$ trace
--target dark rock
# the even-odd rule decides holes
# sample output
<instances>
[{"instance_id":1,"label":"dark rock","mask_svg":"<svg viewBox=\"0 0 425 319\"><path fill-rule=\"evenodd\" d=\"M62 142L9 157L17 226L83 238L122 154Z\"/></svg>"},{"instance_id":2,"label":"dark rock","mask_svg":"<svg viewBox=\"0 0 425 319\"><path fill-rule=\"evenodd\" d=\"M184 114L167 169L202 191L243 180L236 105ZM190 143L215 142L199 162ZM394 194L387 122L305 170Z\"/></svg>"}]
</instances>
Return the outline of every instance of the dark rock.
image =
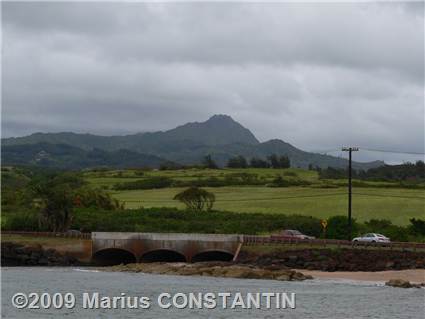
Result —
<instances>
[{"instance_id":1,"label":"dark rock","mask_svg":"<svg viewBox=\"0 0 425 319\"><path fill-rule=\"evenodd\" d=\"M377 249L371 250L356 248L357 249L344 248L342 249L312 249L292 250L276 252L270 254L266 253L259 255L251 255L245 251L241 256L238 261L242 263L252 263L259 266L265 266L273 264L278 264L293 268L303 269L333 271L374 271L412 269L425 269L425 252L416 252L395 250L391 251L387 249Z\"/></svg>"},{"instance_id":2,"label":"dark rock","mask_svg":"<svg viewBox=\"0 0 425 319\"><path fill-rule=\"evenodd\" d=\"M385 283L385 285L393 287L402 288L420 288L424 286L424 284L417 284L411 283L408 281L400 279L390 279L389 281Z\"/></svg>"},{"instance_id":3,"label":"dark rock","mask_svg":"<svg viewBox=\"0 0 425 319\"><path fill-rule=\"evenodd\" d=\"M1 262L3 266L28 266L26 265L35 266L39 265L46 266L44 265L55 266L64 266L77 264L78 262L76 258L69 256L64 256L57 251L53 249L44 250L41 245L35 244L37 245L25 246L11 242L1 242Z\"/></svg>"}]
</instances>

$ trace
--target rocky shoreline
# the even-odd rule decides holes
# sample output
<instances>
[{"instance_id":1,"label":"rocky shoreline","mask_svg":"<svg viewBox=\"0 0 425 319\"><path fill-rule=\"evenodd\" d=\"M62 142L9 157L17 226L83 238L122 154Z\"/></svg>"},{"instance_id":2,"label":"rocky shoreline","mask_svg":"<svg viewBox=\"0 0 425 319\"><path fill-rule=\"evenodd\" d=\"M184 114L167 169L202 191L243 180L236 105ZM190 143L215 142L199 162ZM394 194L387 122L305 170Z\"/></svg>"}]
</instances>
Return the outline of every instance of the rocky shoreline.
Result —
<instances>
[{"instance_id":1,"label":"rocky shoreline","mask_svg":"<svg viewBox=\"0 0 425 319\"><path fill-rule=\"evenodd\" d=\"M420 284L415 283L411 283L410 281L399 279L391 279L384 284L387 286L398 288L420 288L425 287L425 283L418 283Z\"/></svg>"},{"instance_id":2,"label":"rocky shoreline","mask_svg":"<svg viewBox=\"0 0 425 319\"><path fill-rule=\"evenodd\" d=\"M363 271L364 278L359 280L363 280L372 274L376 277L383 269L389 279L386 283L387 286L403 288L419 288L425 286L422 279L418 281L416 272L423 271L425 263L425 254L410 252L387 252L386 258L381 257L382 252L378 251L363 252L321 250L319 251L305 250L293 251L256 255L247 253L243 253L238 263L230 262L169 263L160 262L150 263L140 263L96 268L103 271L127 272L190 276L207 276L214 277L275 280L286 281L301 281L316 278L315 274L320 273L317 278L328 277L333 273L341 273L341 268L352 277L359 277ZM39 244L25 245L13 242L1 242L1 266L93 266L88 263L84 263L73 257L51 248L45 249ZM390 270L402 268L406 272L415 272L416 276L411 274L402 279L398 271ZM347 258L352 258L350 265ZM378 257L382 259L375 259L372 263L372 259ZM314 271L309 269L320 269Z\"/></svg>"},{"instance_id":3,"label":"rocky shoreline","mask_svg":"<svg viewBox=\"0 0 425 319\"><path fill-rule=\"evenodd\" d=\"M293 250L279 251L271 253L261 253L246 251L241 251L238 260L239 263L253 264L260 267L272 265L282 267L297 269L317 270L330 272L339 271L366 271L371 272L389 270L418 269L425 269L425 252L378 250L352 249L303 249L301 250Z\"/></svg>"},{"instance_id":4,"label":"rocky shoreline","mask_svg":"<svg viewBox=\"0 0 425 319\"><path fill-rule=\"evenodd\" d=\"M82 264L75 258L71 256L61 254L56 250L51 248L49 249L44 249L40 244L24 245L12 242L1 242L1 265L4 266L65 266L80 265Z\"/></svg>"},{"instance_id":5,"label":"rocky shoreline","mask_svg":"<svg viewBox=\"0 0 425 319\"><path fill-rule=\"evenodd\" d=\"M142 263L122 265L98 268L103 271L134 272L138 272L154 274L179 275L188 276L203 276L218 277L233 278L256 279L267 279L285 281L300 281L314 278L291 269L273 266L260 267L253 265L241 264L237 264L226 262L202 262L198 263Z\"/></svg>"}]
</instances>

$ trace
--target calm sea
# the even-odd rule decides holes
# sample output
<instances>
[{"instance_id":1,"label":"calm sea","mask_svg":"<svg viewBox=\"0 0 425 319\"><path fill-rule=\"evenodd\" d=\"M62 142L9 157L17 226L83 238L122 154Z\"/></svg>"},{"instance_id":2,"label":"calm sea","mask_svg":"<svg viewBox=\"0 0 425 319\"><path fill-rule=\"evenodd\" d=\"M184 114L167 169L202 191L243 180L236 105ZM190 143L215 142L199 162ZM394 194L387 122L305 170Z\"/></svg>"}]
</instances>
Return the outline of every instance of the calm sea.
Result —
<instances>
[{"instance_id":1,"label":"calm sea","mask_svg":"<svg viewBox=\"0 0 425 319\"><path fill-rule=\"evenodd\" d=\"M22 268L4 267L2 271L2 318L80 318L230 318L350 318L416 318L421 319L425 318L425 289L401 289L386 287L381 283L373 283L346 281L316 280L300 282L283 282L279 281L177 276L125 273L101 272L88 269L64 268ZM296 293L296 309L265 309L266 304L262 303L263 309L224 309L220 306L214 309L162 309L157 304L157 295L166 291L172 295L176 293L223 292L236 293L279 292ZM13 308L11 300L12 296L17 292L58 293L74 293L77 302L73 309L36 309L26 310ZM120 296L124 292L126 296L149 297L151 301L151 307L147 309L82 309L82 296L85 292L90 293L99 292L101 296Z\"/></svg>"}]
</instances>

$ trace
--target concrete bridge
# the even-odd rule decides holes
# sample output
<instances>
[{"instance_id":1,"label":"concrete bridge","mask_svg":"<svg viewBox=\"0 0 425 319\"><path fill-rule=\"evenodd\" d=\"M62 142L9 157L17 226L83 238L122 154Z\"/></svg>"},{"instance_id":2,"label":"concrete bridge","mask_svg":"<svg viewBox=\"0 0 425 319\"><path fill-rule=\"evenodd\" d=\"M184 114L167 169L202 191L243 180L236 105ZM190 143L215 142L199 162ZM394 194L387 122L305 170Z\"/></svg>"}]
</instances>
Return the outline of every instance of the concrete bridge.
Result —
<instances>
[{"instance_id":1,"label":"concrete bridge","mask_svg":"<svg viewBox=\"0 0 425 319\"><path fill-rule=\"evenodd\" d=\"M237 257L243 241L243 235L200 234L158 233L95 232L92 232L92 260L99 265L110 265L123 263L150 262L193 262L219 260L222 261L230 261Z\"/></svg>"}]
</instances>

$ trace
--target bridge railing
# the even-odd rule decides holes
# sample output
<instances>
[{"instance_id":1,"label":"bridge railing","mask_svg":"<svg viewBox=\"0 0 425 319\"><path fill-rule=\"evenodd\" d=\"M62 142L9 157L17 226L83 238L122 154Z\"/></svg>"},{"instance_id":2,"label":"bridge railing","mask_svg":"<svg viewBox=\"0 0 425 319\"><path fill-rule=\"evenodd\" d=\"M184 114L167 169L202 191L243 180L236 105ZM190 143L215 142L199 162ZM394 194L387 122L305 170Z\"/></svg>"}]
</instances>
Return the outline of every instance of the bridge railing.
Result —
<instances>
[{"instance_id":1,"label":"bridge railing","mask_svg":"<svg viewBox=\"0 0 425 319\"><path fill-rule=\"evenodd\" d=\"M69 232L41 232L19 231L1 231L2 235L6 234L17 235L27 236L44 237L68 238L85 239L91 239L91 233L87 233Z\"/></svg>"},{"instance_id":2,"label":"bridge railing","mask_svg":"<svg viewBox=\"0 0 425 319\"><path fill-rule=\"evenodd\" d=\"M243 235L243 241L244 245L261 245L284 244L307 247L339 247L337 248L346 247L354 248L359 247L367 248L369 247L391 249L410 249L414 250L421 249L425 249L425 243L405 242L376 243L364 242L355 242L346 240L324 239L299 239L276 236L267 236L247 235Z\"/></svg>"},{"instance_id":3,"label":"bridge railing","mask_svg":"<svg viewBox=\"0 0 425 319\"><path fill-rule=\"evenodd\" d=\"M277 236L241 235L242 239L244 245L270 245L274 244L293 245L296 247L312 247L322 248L331 247L362 248L368 248L370 247L380 249L380 248L387 249L401 249L405 250L409 249L414 251L418 249L425 250L425 243L405 242L376 243L360 242L354 242L346 240L324 239L294 239L285 237ZM65 232L66 233L54 232L41 232L19 231L1 231L1 234L7 234L27 236L45 237L66 238L87 239L91 239L91 233Z\"/></svg>"}]
</instances>

